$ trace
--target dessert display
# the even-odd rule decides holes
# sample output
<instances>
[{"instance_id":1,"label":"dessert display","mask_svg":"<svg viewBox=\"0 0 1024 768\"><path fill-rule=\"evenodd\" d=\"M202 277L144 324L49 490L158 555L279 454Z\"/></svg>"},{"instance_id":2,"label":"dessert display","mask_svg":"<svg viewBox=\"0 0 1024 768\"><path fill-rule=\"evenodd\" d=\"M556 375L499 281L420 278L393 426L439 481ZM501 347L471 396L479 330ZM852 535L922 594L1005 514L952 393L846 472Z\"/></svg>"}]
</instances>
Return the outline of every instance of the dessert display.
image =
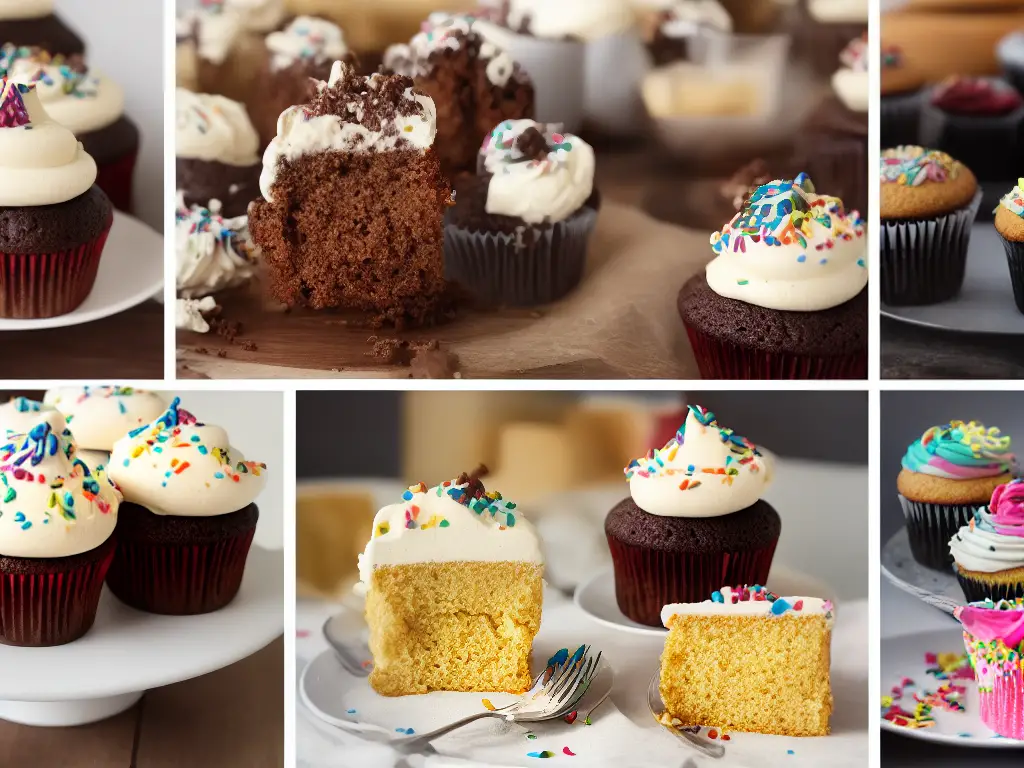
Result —
<instances>
[{"instance_id":1,"label":"dessert display","mask_svg":"<svg viewBox=\"0 0 1024 768\"><path fill-rule=\"evenodd\" d=\"M955 560L949 549L951 540L963 526L971 525L978 510L988 504L997 488L1009 482L1014 458L1010 450L1011 438L1001 434L999 429L973 421L967 422L956 420L940 426L931 427L917 440L909 446L901 462L901 469L897 482L900 503L904 511L911 551L917 563L946 572Z\"/></svg>"},{"instance_id":2,"label":"dessert display","mask_svg":"<svg viewBox=\"0 0 1024 768\"><path fill-rule=\"evenodd\" d=\"M995 228L1003 243L1009 266L1011 282L1017 309L1024 315L1024 179L1019 179L1017 185L1001 198L995 213Z\"/></svg>"},{"instance_id":3,"label":"dessert display","mask_svg":"<svg viewBox=\"0 0 1024 768\"><path fill-rule=\"evenodd\" d=\"M443 217L452 197L435 149L436 111L432 98L414 91L412 78L379 74L363 78L342 62L335 62L328 82L322 82L311 102L288 109L279 120L278 133L265 153L260 185L262 196L249 207L249 223L254 242L262 249L274 295L287 305L305 304L315 309L340 306L370 312L383 321L420 323L434 317L444 297Z\"/></svg>"},{"instance_id":4,"label":"dessert display","mask_svg":"<svg viewBox=\"0 0 1024 768\"><path fill-rule=\"evenodd\" d=\"M621 612L634 621L651 626L662 626L662 607L675 603L698 602L726 583L757 584L766 582L781 529L779 514L762 497L772 478L771 463L752 442L719 425L714 414L698 406L690 406L684 423L666 446L630 463L625 470L631 494L608 513L605 528L614 569L616 599Z\"/></svg>"},{"instance_id":5,"label":"dessert display","mask_svg":"<svg viewBox=\"0 0 1024 768\"><path fill-rule=\"evenodd\" d=\"M866 224L857 211L847 212L839 198L817 193L809 177L803 172L793 180L775 180L752 191L732 221L710 237L715 258L707 265L705 273L694 276L681 289L677 305L692 345L702 377L719 379L788 378L865 378L867 371L867 281Z\"/></svg>"},{"instance_id":6,"label":"dessert display","mask_svg":"<svg viewBox=\"0 0 1024 768\"><path fill-rule=\"evenodd\" d=\"M955 297L962 287L971 231L981 200L981 196L977 181L971 170L946 153L917 146L902 146L882 151L880 158L880 216L882 224L881 273L881 298L884 303L895 306L935 304Z\"/></svg>"},{"instance_id":7,"label":"dessert display","mask_svg":"<svg viewBox=\"0 0 1024 768\"><path fill-rule=\"evenodd\" d=\"M109 465L110 477L125 496L116 530L118 545L107 578L108 587L122 602L142 611L171 615L192 615L216 611L230 603L238 592L259 515L255 500L265 486L267 465L246 459L230 442L224 429L202 423L180 406L180 398L175 398L165 412L153 421L133 430L115 442Z\"/></svg>"},{"instance_id":8,"label":"dessert display","mask_svg":"<svg viewBox=\"0 0 1024 768\"><path fill-rule=\"evenodd\" d=\"M40 411L36 422L20 434L7 433L0 446L0 593L0 644L36 647L62 645L81 638L93 625L103 583L115 550L114 532L122 495L103 472L94 472L78 458L76 444L61 414L55 411Z\"/></svg>"},{"instance_id":9,"label":"dessert display","mask_svg":"<svg viewBox=\"0 0 1024 768\"><path fill-rule=\"evenodd\" d=\"M19 46L38 47L57 55L71 56L84 53L85 45L81 38L54 13L54 0L12 0L0 6L0 40Z\"/></svg>"},{"instance_id":10,"label":"dessert display","mask_svg":"<svg viewBox=\"0 0 1024 768\"><path fill-rule=\"evenodd\" d=\"M1016 478L1005 484L997 486L987 506L978 508L973 518L954 535L949 543L949 549L955 563L958 580L968 601L991 599L995 600L1024 598L1024 480Z\"/></svg>"},{"instance_id":11,"label":"dessert display","mask_svg":"<svg viewBox=\"0 0 1024 768\"><path fill-rule=\"evenodd\" d=\"M398 74L412 78L417 89L431 98L435 104L437 132L433 148L440 159L443 173L451 180L459 173L476 171L477 151L495 125L503 121L532 118L534 110L534 87L529 77L507 52L485 38L476 30L474 17L436 13L427 18L422 30L407 43L390 46L385 53L384 66Z\"/></svg>"},{"instance_id":12,"label":"dessert display","mask_svg":"<svg viewBox=\"0 0 1024 768\"><path fill-rule=\"evenodd\" d=\"M10 434L27 434L40 419L43 412L52 409L46 404L23 397L14 397L7 402L0 405L0 440L4 440Z\"/></svg>"},{"instance_id":13,"label":"dessert display","mask_svg":"<svg viewBox=\"0 0 1024 768\"><path fill-rule=\"evenodd\" d=\"M541 620L543 560L537 534L515 505L495 491L487 491L476 472L429 488L423 483L408 488L400 502L381 509L374 518L372 536L359 560L360 584L366 595L366 616L373 667L368 683L380 695L393 696L440 691L525 692L531 687L530 652Z\"/></svg>"},{"instance_id":14,"label":"dessert display","mask_svg":"<svg viewBox=\"0 0 1024 768\"><path fill-rule=\"evenodd\" d=\"M0 144L8 160L0 162L0 181L4 182L0 200L0 273L7 278L0 282L0 317L25 319L52 317L72 312L85 301L93 287L107 236L113 223L113 206L103 191L96 186L97 164L67 127L59 124L45 111L36 87L0 78Z\"/></svg>"},{"instance_id":15,"label":"dessert display","mask_svg":"<svg viewBox=\"0 0 1024 768\"><path fill-rule=\"evenodd\" d=\"M448 213L445 228L445 276L486 301L523 306L550 302L561 298L579 283L585 267L588 241L596 224L599 201L594 188L595 157L592 148L577 136L561 132L557 127L528 120L504 121L492 130L479 153L480 175L461 179L456 185L456 204Z\"/></svg>"},{"instance_id":16,"label":"dessert display","mask_svg":"<svg viewBox=\"0 0 1024 768\"><path fill-rule=\"evenodd\" d=\"M229 218L220 215L220 203L217 199L210 202L210 208L200 205L184 206L183 196L179 193L175 234L176 256L176 287L179 297L186 299L200 298L244 284L252 278L255 272L258 250L253 243L248 228L248 219L245 215Z\"/></svg>"},{"instance_id":17,"label":"dessert display","mask_svg":"<svg viewBox=\"0 0 1024 768\"><path fill-rule=\"evenodd\" d=\"M822 736L830 734L829 719L833 709L830 675L830 650L834 611L831 601L813 597L779 596L761 586L725 587L713 592L710 600L664 605L660 620L669 631L661 659L660 690L668 716L684 725L705 725L725 729L794 736Z\"/></svg>"}]
</instances>

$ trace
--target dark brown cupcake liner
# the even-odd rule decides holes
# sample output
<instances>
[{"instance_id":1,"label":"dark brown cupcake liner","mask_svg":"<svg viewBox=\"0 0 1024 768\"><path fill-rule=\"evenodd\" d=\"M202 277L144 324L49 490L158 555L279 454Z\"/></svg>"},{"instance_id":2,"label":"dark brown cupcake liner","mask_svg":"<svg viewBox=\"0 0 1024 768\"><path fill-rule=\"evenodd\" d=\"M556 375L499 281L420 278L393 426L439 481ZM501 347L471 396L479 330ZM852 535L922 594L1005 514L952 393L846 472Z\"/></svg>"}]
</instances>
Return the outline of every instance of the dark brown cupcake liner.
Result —
<instances>
[{"instance_id":1,"label":"dark brown cupcake liner","mask_svg":"<svg viewBox=\"0 0 1024 768\"><path fill-rule=\"evenodd\" d=\"M608 541L612 559L617 602L621 611L633 621L650 626L662 626L661 611L666 604L700 602L709 599L713 592L725 586L766 584L778 538L766 547L746 551L711 552L700 554L671 552L623 543L609 534Z\"/></svg>"},{"instance_id":2,"label":"dark brown cupcake liner","mask_svg":"<svg viewBox=\"0 0 1024 768\"><path fill-rule=\"evenodd\" d=\"M113 215L98 238L70 250L47 254L0 254L0 318L37 319L64 315L73 311L85 301L94 286L102 253L113 222Z\"/></svg>"},{"instance_id":3,"label":"dark brown cupcake liner","mask_svg":"<svg viewBox=\"0 0 1024 768\"><path fill-rule=\"evenodd\" d=\"M1018 311L1024 314L1024 243L1008 240L1000 234L1006 254L1010 275L1010 279L1015 301Z\"/></svg>"},{"instance_id":4,"label":"dark brown cupcake liner","mask_svg":"<svg viewBox=\"0 0 1024 768\"><path fill-rule=\"evenodd\" d=\"M1001 600L1013 601L1017 598L1024 597L1024 582L1013 584L992 584L965 576L958 571L957 578L967 602L983 601L989 599L997 602Z\"/></svg>"},{"instance_id":5,"label":"dark brown cupcake liner","mask_svg":"<svg viewBox=\"0 0 1024 768\"><path fill-rule=\"evenodd\" d=\"M913 306L935 304L954 298L962 289L971 232L983 194L980 189L968 206L944 216L926 220L894 221L882 221L881 242L881 300L891 306Z\"/></svg>"},{"instance_id":6,"label":"dark brown cupcake liner","mask_svg":"<svg viewBox=\"0 0 1024 768\"><path fill-rule=\"evenodd\" d=\"M514 234L475 231L449 224L445 225L445 279L460 284L484 301L515 306L530 306L552 302L563 297L579 284L585 267L589 239L597 221L597 211L585 206L566 220L542 227L526 224Z\"/></svg>"},{"instance_id":7,"label":"dark brown cupcake liner","mask_svg":"<svg viewBox=\"0 0 1024 768\"><path fill-rule=\"evenodd\" d=\"M881 145L883 149L903 145L920 145L919 136L921 111L926 95L925 90L912 93L883 95L880 100L880 127Z\"/></svg>"},{"instance_id":8,"label":"dark brown cupcake liner","mask_svg":"<svg viewBox=\"0 0 1024 768\"><path fill-rule=\"evenodd\" d=\"M899 499L905 515L909 541L913 558L920 564L933 569L948 572L954 561L949 546L950 541L960 528L969 524L978 508L985 505L945 505L911 501L900 494Z\"/></svg>"},{"instance_id":9,"label":"dark brown cupcake liner","mask_svg":"<svg viewBox=\"0 0 1024 768\"><path fill-rule=\"evenodd\" d=\"M854 355L823 356L795 354L780 351L768 352L737 345L707 334L694 326L684 323L702 379L805 380L867 379L867 349Z\"/></svg>"},{"instance_id":10,"label":"dark brown cupcake liner","mask_svg":"<svg viewBox=\"0 0 1024 768\"><path fill-rule=\"evenodd\" d=\"M104 581L115 552L115 539L111 538L91 552L64 558L42 561L26 558L7 558L8 561L20 561L25 567L0 571L0 644L29 647L46 647L67 644L81 637L93 626ZM38 562L44 562L46 567L33 567Z\"/></svg>"}]
</instances>

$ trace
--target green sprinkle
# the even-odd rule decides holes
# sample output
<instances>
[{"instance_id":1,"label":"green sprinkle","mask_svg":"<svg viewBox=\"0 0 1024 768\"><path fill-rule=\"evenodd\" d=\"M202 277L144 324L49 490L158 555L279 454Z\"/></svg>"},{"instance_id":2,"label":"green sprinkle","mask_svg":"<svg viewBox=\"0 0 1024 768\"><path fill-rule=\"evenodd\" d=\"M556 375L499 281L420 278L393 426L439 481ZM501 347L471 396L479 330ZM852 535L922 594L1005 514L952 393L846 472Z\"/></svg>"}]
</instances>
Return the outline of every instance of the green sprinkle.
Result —
<instances>
[{"instance_id":1,"label":"green sprinkle","mask_svg":"<svg viewBox=\"0 0 1024 768\"><path fill-rule=\"evenodd\" d=\"M451 525L447 519L443 519L439 524L439 527L443 528L448 527Z\"/></svg>"}]
</instances>

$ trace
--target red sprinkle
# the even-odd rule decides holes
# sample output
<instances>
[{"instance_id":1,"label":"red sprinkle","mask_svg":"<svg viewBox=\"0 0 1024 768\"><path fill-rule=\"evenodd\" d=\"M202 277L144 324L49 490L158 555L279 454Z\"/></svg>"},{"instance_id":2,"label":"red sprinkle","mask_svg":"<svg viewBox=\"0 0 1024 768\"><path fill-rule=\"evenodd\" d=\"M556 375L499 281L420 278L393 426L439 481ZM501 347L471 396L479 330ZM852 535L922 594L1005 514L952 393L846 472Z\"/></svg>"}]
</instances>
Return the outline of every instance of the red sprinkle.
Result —
<instances>
[{"instance_id":1,"label":"red sprinkle","mask_svg":"<svg viewBox=\"0 0 1024 768\"><path fill-rule=\"evenodd\" d=\"M565 716L564 720L569 724L573 724L578 716L578 711L573 711Z\"/></svg>"},{"instance_id":2,"label":"red sprinkle","mask_svg":"<svg viewBox=\"0 0 1024 768\"><path fill-rule=\"evenodd\" d=\"M569 756L576 756L575 753L570 750L568 746L567 746L563 748L563 753Z\"/></svg>"}]
</instances>

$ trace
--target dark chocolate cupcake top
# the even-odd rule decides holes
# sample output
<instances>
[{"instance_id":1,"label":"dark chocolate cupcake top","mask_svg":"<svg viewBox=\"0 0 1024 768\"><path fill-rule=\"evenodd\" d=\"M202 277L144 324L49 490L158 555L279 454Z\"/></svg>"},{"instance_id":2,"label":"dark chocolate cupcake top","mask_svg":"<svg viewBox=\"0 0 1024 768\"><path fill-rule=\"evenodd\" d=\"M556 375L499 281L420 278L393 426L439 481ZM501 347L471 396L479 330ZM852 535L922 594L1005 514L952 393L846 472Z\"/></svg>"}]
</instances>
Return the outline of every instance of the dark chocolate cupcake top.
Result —
<instances>
[{"instance_id":1,"label":"dark chocolate cupcake top","mask_svg":"<svg viewBox=\"0 0 1024 768\"><path fill-rule=\"evenodd\" d=\"M670 441L661 449L654 449L643 458L632 461L625 471L633 500L640 509L655 515L671 517L718 517L748 508L760 499L772 478L772 464L751 441L718 424L714 414L697 405L691 405L685 422Z\"/></svg>"}]
</instances>

